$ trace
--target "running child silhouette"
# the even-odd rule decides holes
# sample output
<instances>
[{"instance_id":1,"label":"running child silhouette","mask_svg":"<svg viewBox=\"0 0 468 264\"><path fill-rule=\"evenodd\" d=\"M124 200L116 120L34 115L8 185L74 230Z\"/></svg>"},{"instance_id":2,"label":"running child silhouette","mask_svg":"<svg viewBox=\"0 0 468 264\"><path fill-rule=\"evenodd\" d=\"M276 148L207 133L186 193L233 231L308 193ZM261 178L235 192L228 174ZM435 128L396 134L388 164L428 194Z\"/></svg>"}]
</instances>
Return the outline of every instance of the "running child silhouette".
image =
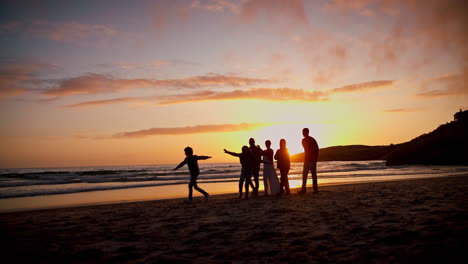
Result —
<instances>
[{"instance_id":1,"label":"running child silhouette","mask_svg":"<svg viewBox=\"0 0 468 264\"><path fill-rule=\"evenodd\" d=\"M189 188L189 193L188 197L185 201L185 202L190 203L192 202L192 198L193 188L203 194L204 196L205 201L207 201L209 196L209 194L202 189L198 187L197 182L197 177L199 176L200 172L198 165L198 160L205 160L211 158L211 156L201 156L193 155L193 149L190 147L186 147L184 150L186 157L174 170L178 169L186 164L187 164L189 169L190 175L190 181L188 186Z\"/></svg>"}]
</instances>

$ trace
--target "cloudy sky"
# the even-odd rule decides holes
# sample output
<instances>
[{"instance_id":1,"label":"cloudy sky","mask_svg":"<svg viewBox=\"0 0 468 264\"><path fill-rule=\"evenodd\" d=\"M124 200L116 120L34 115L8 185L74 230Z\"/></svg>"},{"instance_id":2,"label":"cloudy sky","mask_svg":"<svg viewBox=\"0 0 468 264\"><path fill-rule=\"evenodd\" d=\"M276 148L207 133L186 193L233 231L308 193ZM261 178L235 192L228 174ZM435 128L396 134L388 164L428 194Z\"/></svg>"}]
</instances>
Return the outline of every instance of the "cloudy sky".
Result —
<instances>
[{"instance_id":1,"label":"cloudy sky","mask_svg":"<svg viewBox=\"0 0 468 264\"><path fill-rule=\"evenodd\" d=\"M451 120L455 112L468 107L468 3L463 0L276 0L84 1L15 1L0 2L0 167L36 167L145 164L170 164L179 162L184 158L183 147L192 146L197 154L213 156L212 162L229 162L237 160L223 153L223 148L238 152L253 136L261 146L269 138L276 150L280 138L286 138L291 153L301 152L301 129L308 126L321 147L352 144L380 145L404 142Z\"/></svg>"}]
</instances>

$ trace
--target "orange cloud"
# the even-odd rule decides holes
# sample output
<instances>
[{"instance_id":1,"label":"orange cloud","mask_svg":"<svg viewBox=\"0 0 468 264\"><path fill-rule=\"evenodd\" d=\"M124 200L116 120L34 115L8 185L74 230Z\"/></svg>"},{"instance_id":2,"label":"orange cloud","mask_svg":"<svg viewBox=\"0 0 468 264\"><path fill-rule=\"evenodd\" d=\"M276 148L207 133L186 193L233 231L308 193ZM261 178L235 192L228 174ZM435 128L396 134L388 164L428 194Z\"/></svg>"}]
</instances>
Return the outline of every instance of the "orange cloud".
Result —
<instances>
[{"instance_id":1,"label":"orange cloud","mask_svg":"<svg viewBox=\"0 0 468 264\"><path fill-rule=\"evenodd\" d=\"M247 90L236 90L227 92L203 91L191 93L163 96L141 97L125 97L112 99L88 101L64 106L66 108L72 108L107 105L118 103L156 103L162 105L177 104L206 101L250 99L273 101L304 101L309 102L328 101L327 93L319 91L309 91L301 89L281 88L252 88Z\"/></svg>"},{"instance_id":2,"label":"orange cloud","mask_svg":"<svg viewBox=\"0 0 468 264\"><path fill-rule=\"evenodd\" d=\"M190 94L174 95L160 98L160 104L175 104L192 102L226 100L249 99L276 101L306 101L311 102L324 101L328 101L327 95L329 94L319 91L310 91L301 89L283 88L252 88L247 90L237 90L225 92L204 91Z\"/></svg>"},{"instance_id":3,"label":"orange cloud","mask_svg":"<svg viewBox=\"0 0 468 264\"><path fill-rule=\"evenodd\" d=\"M392 85L396 81L392 80L381 80L377 81L374 81L355 84L348 85L337 88L332 89L332 92L337 93L341 93L358 92L379 89Z\"/></svg>"},{"instance_id":4,"label":"orange cloud","mask_svg":"<svg viewBox=\"0 0 468 264\"><path fill-rule=\"evenodd\" d=\"M152 128L143 130L128 132L124 132L113 135L113 138L138 138L157 135L177 135L188 134L211 133L229 132L255 130L260 127L264 126L269 124L261 123L242 123L240 124L228 124L206 125L188 126L184 127L162 128Z\"/></svg>"},{"instance_id":5,"label":"orange cloud","mask_svg":"<svg viewBox=\"0 0 468 264\"><path fill-rule=\"evenodd\" d=\"M86 75L59 81L57 87L47 90L44 94L51 96L66 96L82 94L86 94L109 93L126 91L130 89L141 88L153 88L164 87L187 88L193 88L215 86L232 86L236 87L257 84L264 84L277 82L272 80L257 78L252 78L229 75L209 74L202 76L197 76L179 79L162 79L158 80L154 79L119 79L108 75L94 74Z\"/></svg>"},{"instance_id":6,"label":"orange cloud","mask_svg":"<svg viewBox=\"0 0 468 264\"><path fill-rule=\"evenodd\" d=\"M395 82L391 80L381 80L348 85L333 89L327 92L321 91L313 91L301 89L285 88L252 88L244 90L222 91L216 91L208 90L189 93L185 93L162 96L140 97L125 97L112 99L89 101L63 106L67 108L72 108L94 106L107 105L117 103L150 103L163 105L189 103L207 101L234 100L248 100L285 101L319 102L328 101L331 93L343 93L358 92L379 89L392 85Z\"/></svg>"}]
</instances>

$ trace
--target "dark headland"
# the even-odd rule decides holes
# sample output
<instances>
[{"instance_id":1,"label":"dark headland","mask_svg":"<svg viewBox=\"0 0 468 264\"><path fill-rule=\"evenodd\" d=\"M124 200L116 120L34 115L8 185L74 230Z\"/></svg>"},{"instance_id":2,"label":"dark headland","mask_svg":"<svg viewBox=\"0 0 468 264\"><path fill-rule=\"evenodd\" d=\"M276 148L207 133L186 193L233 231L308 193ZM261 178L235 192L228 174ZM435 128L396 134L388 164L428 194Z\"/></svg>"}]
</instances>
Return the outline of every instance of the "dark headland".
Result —
<instances>
[{"instance_id":1,"label":"dark headland","mask_svg":"<svg viewBox=\"0 0 468 264\"><path fill-rule=\"evenodd\" d=\"M383 146L373 146L359 145L337 146L329 147L320 149L319 156L319 161L341 161L386 160L386 166L418 164L425 165L468 165L468 110L464 111L461 110L454 115L454 120L449 123L441 125L436 129L429 133L421 135L408 142ZM303 161L303 152L292 156L290 160L298 162Z\"/></svg>"}]
</instances>

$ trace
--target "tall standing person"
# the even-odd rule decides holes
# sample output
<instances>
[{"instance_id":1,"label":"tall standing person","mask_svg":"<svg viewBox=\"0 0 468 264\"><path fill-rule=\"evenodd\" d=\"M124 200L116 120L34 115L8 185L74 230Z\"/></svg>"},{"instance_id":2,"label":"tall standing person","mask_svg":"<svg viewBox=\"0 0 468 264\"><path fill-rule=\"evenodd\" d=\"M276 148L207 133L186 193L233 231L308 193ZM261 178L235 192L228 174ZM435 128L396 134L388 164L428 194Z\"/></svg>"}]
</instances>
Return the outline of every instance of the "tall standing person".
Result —
<instances>
[{"instance_id":1,"label":"tall standing person","mask_svg":"<svg viewBox=\"0 0 468 264\"><path fill-rule=\"evenodd\" d=\"M255 141L252 137L249 140L249 149L253 157L252 166L252 174L254 179L255 185L254 187L253 185L253 193L254 195L258 195L259 185L259 176L260 166L262 155L262 149L258 146L255 145Z\"/></svg>"},{"instance_id":2,"label":"tall standing person","mask_svg":"<svg viewBox=\"0 0 468 264\"><path fill-rule=\"evenodd\" d=\"M313 137L309 136L309 129L305 127L302 131L303 136L302 143L304 150L303 178L301 191L298 193L306 193L306 187L308 172L311 171L313 183L313 187L314 193L318 193L317 172L317 165L319 149L317 142Z\"/></svg>"},{"instance_id":3,"label":"tall standing person","mask_svg":"<svg viewBox=\"0 0 468 264\"><path fill-rule=\"evenodd\" d=\"M288 175L290 168L290 155L288 150L286 147L286 140L281 138L280 143L280 147L277 151L274 157L277 162L277 167L280 171L280 179L281 193L285 193L284 192L288 195L290 194Z\"/></svg>"}]
</instances>

